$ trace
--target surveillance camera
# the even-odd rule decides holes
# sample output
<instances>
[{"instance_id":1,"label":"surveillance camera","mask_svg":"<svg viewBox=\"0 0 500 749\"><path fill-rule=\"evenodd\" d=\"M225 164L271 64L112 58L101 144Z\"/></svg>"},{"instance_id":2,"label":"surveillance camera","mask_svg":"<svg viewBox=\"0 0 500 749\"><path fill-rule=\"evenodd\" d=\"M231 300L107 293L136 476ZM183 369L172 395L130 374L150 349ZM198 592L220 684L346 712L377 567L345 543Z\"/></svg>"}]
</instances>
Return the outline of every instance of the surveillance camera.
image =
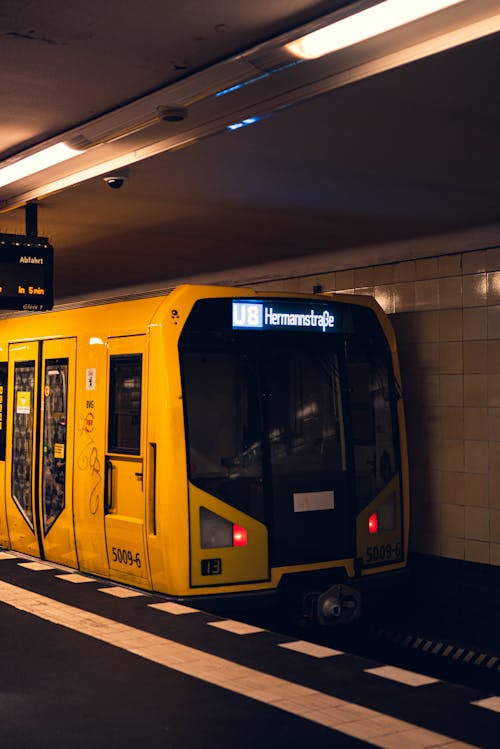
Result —
<instances>
[{"instance_id":1,"label":"surveillance camera","mask_svg":"<svg viewBox=\"0 0 500 749\"><path fill-rule=\"evenodd\" d=\"M112 189L120 189L123 185L126 178L126 174L113 174L102 177L103 179L108 186Z\"/></svg>"},{"instance_id":2,"label":"surveillance camera","mask_svg":"<svg viewBox=\"0 0 500 749\"><path fill-rule=\"evenodd\" d=\"M185 107L165 106L158 106L157 109L159 119L168 122L174 123L183 121L187 116L188 112Z\"/></svg>"}]
</instances>

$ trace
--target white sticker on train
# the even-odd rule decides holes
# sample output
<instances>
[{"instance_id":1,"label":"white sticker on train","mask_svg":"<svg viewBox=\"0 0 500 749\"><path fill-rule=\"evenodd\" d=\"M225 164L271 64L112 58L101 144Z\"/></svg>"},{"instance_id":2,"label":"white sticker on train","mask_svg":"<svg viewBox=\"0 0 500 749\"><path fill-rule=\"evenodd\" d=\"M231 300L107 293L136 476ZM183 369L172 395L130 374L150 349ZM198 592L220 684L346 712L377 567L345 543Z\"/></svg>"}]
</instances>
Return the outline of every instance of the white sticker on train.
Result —
<instances>
[{"instance_id":1,"label":"white sticker on train","mask_svg":"<svg viewBox=\"0 0 500 749\"><path fill-rule=\"evenodd\" d=\"M294 512L306 512L324 510L334 509L334 491L323 491L319 492L293 493Z\"/></svg>"}]
</instances>

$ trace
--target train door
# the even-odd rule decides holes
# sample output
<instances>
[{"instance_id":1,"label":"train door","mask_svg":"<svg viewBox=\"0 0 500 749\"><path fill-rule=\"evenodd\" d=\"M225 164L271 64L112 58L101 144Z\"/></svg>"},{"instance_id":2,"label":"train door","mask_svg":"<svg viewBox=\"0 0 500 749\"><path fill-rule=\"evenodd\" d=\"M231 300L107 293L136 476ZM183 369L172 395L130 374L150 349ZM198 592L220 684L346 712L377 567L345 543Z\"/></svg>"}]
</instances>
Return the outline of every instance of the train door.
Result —
<instances>
[{"instance_id":1,"label":"train door","mask_svg":"<svg viewBox=\"0 0 500 749\"><path fill-rule=\"evenodd\" d=\"M8 443L11 447L6 456L7 516L11 545L16 550L74 567L78 566L76 552L73 518L72 485L73 441L70 437L74 430L74 391L76 352L76 340L72 338L10 345L9 353L9 381L14 384L9 389L9 406Z\"/></svg>"},{"instance_id":2,"label":"train door","mask_svg":"<svg viewBox=\"0 0 500 749\"><path fill-rule=\"evenodd\" d=\"M271 534L271 555L273 564L282 565L318 562L353 557L355 545L355 516L347 472L337 355L328 349L311 343L303 349L275 343L267 352L262 362L263 384L263 411L267 436L272 493Z\"/></svg>"},{"instance_id":3,"label":"train door","mask_svg":"<svg viewBox=\"0 0 500 749\"><path fill-rule=\"evenodd\" d=\"M146 341L144 335L108 338L109 362L109 397L107 451L105 463L105 532L109 566L117 578L142 587L151 583L145 536L145 465L144 452L145 448L146 382Z\"/></svg>"}]
</instances>

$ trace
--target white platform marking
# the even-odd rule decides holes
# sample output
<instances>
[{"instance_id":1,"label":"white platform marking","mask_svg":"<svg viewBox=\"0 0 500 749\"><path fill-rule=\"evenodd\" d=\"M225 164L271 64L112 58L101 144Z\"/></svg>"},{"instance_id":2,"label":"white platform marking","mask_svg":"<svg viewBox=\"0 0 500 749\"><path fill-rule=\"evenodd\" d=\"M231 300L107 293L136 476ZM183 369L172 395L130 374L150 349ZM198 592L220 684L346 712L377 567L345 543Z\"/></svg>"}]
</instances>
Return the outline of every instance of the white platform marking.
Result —
<instances>
[{"instance_id":1,"label":"white platform marking","mask_svg":"<svg viewBox=\"0 0 500 749\"><path fill-rule=\"evenodd\" d=\"M434 678L410 671L390 666L382 666L365 670L365 672L387 679L395 681L409 686L416 687L439 682L439 680Z\"/></svg>"},{"instance_id":2,"label":"white platform marking","mask_svg":"<svg viewBox=\"0 0 500 749\"><path fill-rule=\"evenodd\" d=\"M99 591L118 598L124 598L139 597L145 595L141 592L118 586L114 587L110 587L102 588L98 589Z\"/></svg>"},{"instance_id":3,"label":"white platform marking","mask_svg":"<svg viewBox=\"0 0 500 749\"><path fill-rule=\"evenodd\" d=\"M449 749L479 749L472 745L465 745L450 738L384 714L250 668L92 613L0 581L0 601L44 620L60 625L156 663L275 708L357 738L383 749L430 749L435 746Z\"/></svg>"},{"instance_id":4,"label":"white platform marking","mask_svg":"<svg viewBox=\"0 0 500 749\"><path fill-rule=\"evenodd\" d=\"M0 560L9 559L13 559L17 558L17 555L14 553L10 552L0 551Z\"/></svg>"},{"instance_id":5,"label":"white platform marking","mask_svg":"<svg viewBox=\"0 0 500 749\"><path fill-rule=\"evenodd\" d=\"M323 658L345 654L344 652L309 642L300 640L287 643L280 643L279 647L291 650L318 658Z\"/></svg>"},{"instance_id":6,"label":"white platform marking","mask_svg":"<svg viewBox=\"0 0 500 749\"><path fill-rule=\"evenodd\" d=\"M496 696L491 697L487 698L471 703L480 707L495 711L500 713L500 697Z\"/></svg>"},{"instance_id":7,"label":"white platform marking","mask_svg":"<svg viewBox=\"0 0 500 749\"><path fill-rule=\"evenodd\" d=\"M17 565L34 571L42 571L54 569L54 567L49 564L42 562L29 562L23 563L21 562Z\"/></svg>"},{"instance_id":8,"label":"white platform marking","mask_svg":"<svg viewBox=\"0 0 500 749\"><path fill-rule=\"evenodd\" d=\"M169 613L175 615L180 615L194 613L199 613L198 609L190 607L173 602L164 602L162 603L148 604L148 607Z\"/></svg>"},{"instance_id":9,"label":"white platform marking","mask_svg":"<svg viewBox=\"0 0 500 749\"><path fill-rule=\"evenodd\" d=\"M239 635L243 635L266 631L261 628L241 622L230 620L221 620L223 621L208 622L208 625Z\"/></svg>"},{"instance_id":10,"label":"white platform marking","mask_svg":"<svg viewBox=\"0 0 500 749\"><path fill-rule=\"evenodd\" d=\"M64 581L77 584L84 583L94 582L96 581L92 578L75 573L68 573L70 574L56 575L56 577Z\"/></svg>"}]
</instances>

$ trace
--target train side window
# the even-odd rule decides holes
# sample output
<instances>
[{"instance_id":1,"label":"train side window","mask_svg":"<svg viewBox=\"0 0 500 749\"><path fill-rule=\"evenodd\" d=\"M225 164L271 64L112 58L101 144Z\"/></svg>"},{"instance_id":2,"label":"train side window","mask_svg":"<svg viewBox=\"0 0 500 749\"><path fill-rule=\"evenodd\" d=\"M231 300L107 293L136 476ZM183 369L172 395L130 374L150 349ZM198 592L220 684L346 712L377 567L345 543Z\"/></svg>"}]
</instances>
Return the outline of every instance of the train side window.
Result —
<instances>
[{"instance_id":1,"label":"train side window","mask_svg":"<svg viewBox=\"0 0 500 749\"><path fill-rule=\"evenodd\" d=\"M35 361L16 362L14 369L14 402L12 452L12 474L11 481L13 498L29 525L33 529L33 519L31 493L32 489L33 456L34 394L35 372Z\"/></svg>"},{"instance_id":2,"label":"train side window","mask_svg":"<svg viewBox=\"0 0 500 749\"><path fill-rule=\"evenodd\" d=\"M7 410L7 388L8 366L7 362L1 362L0 365L0 461L4 461L6 454L6 432Z\"/></svg>"},{"instance_id":3,"label":"train side window","mask_svg":"<svg viewBox=\"0 0 500 749\"><path fill-rule=\"evenodd\" d=\"M142 355L119 355L110 357L109 427L108 440L108 452L135 455L140 455L141 394L142 376Z\"/></svg>"}]
</instances>

